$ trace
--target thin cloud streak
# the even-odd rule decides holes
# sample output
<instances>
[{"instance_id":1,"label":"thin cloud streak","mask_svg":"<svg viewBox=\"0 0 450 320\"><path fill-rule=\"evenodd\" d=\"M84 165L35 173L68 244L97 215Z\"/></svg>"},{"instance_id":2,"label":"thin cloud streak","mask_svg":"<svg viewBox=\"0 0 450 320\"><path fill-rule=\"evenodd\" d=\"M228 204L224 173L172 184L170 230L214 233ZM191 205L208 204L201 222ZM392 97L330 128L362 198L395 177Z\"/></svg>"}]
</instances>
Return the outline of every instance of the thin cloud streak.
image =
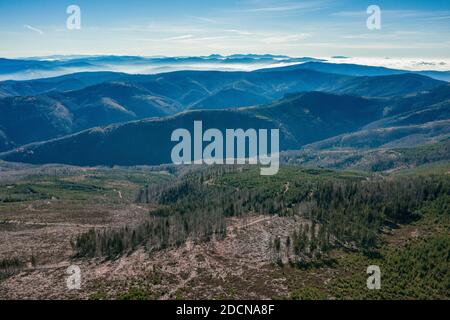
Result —
<instances>
[{"instance_id":1,"label":"thin cloud streak","mask_svg":"<svg viewBox=\"0 0 450 320\"><path fill-rule=\"evenodd\" d=\"M264 13L285 12L289 11L308 10L320 10L328 7L332 1L326 0L321 1L321 0L311 1L299 3L287 3L282 5L266 7L252 8L251 9L239 10L239 12L247 12L252 13L250 12L256 13L260 12Z\"/></svg>"},{"instance_id":2,"label":"thin cloud streak","mask_svg":"<svg viewBox=\"0 0 450 320\"><path fill-rule=\"evenodd\" d=\"M433 11L411 10L385 10L381 8L382 15L387 16L391 18L419 18L442 19L446 19L449 17L450 13L449 11ZM358 11L341 11L330 14L336 17L359 18L365 16L367 16L367 12L363 10Z\"/></svg>"},{"instance_id":3,"label":"thin cloud streak","mask_svg":"<svg viewBox=\"0 0 450 320\"><path fill-rule=\"evenodd\" d=\"M172 37L165 39L166 41L170 41L183 40L193 38L193 35L191 34L186 34L188 35L184 35Z\"/></svg>"},{"instance_id":4,"label":"thin cloud streak","mask_svg":"<svg viewBox=\"0 0 450 320\"><path fill-rule=\"evenodd\" d=\"M29 25L24 25L24 29L25 28L40 34L41 35L45 34L44 33L43 31L37 28L33 27Z\"/></svg>"}]
</instances>

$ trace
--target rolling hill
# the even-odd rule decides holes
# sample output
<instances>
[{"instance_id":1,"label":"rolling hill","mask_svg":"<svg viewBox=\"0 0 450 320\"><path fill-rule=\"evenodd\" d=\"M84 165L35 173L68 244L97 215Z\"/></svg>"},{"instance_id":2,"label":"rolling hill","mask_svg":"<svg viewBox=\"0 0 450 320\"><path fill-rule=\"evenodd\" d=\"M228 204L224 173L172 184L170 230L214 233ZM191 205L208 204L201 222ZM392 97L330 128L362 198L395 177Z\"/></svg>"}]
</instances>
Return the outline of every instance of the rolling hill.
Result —
<instances>
[{"instance_id":1,"label":"rolling hill","mask_svg":"<svg viewBox=\"0 0 450 320\"><path fill-rule=\"evenodd\" d=\"M394 99L391 106L384 106L383 111L383 115L377 120L366 124L358 131L347 133L308 145L304 148L319 150L347 148L358 149L366 149L382 147L390 148L395 147L412 147L446 138L450 133L450 86L443 86L426 93L413 96L401 99Z\"/></svg>"},{"instance_id":2,"label":"rolling hill","mask_svg":"<svg viewBox=\"0 0 450 320\"><path fill-rule=\"evenodd\" d=\"M261 69L260 72L271 72L275 70L282 71L300 69L304 69L317 71L327 73L332 73L351 76L382 76L403 74L408 73L412 73L430 77L437 80L450 81L450 71L411 71L375 66L363 65L344 63L331 63L320 61L310 61L300 64L296 64L282 67Z\"/></svg>"},{"instance_id":3,"label":"rolling hill","mask_svg":"<svg viewBox=\"0 0 450 320\"><path fill-rule=\"evenodd\" d=\"M362 149L367 149L383 147L383 148L406 147L411 147L420 145L445 138L450 135L450 120L435 121L414 125L392 127L364 130L338 136L308 145L305 148L317 150L325 150L345 148Z\"/></svg>"},{"instance_id":4,"label":"rolling hill","mask_svg":"<svg viewBox=\"0 0 450 320\"><path fill-rule=\"evenodd\" d=\"M17 96L30 96L42 94L54 91L60 91L58 92L83 89L83 88L105 82L116 80L126 75L122 73L110 72L85 72L79 73L70 74L58 77L24 81L15 81L9 80L0 82L0 97Z\"/></svg>"},{"instance_id":5,"label":"rolling hill","mask_svg":"<svg viewBox=\"0 0 450 320\"><path fill-rule=\"evenodd\" d=\"M390 117L386 117L375 122L371 123L364 127L364 129L372 129L392 127L412 125L423 124L429 122L450 119L450 100L445 100L447 101L440 102L436 104L419 109L414 109L410 111Z\"/></svg>"},{"instance_id":6,"label":"rolling hill","mask_svg":"<svg viewBox=\"0 0 450 320\"><path fill-rule=\"evenodd\" d=\"M365 150L344 148L338 149L326 149L322 150L314 149L306 149L284 152L281 156L283 163L297 164L305 166L339 169L345 169L369 171L385 171L398 170L408 168L414 168L422 165L431 167L443 165L450 160L450 138L446 138L429 140L427 144L399 148L395 147L391 148L382 147Z\"/></svg>"},{"instance_id":7,"label":"rolling hill","mask_svg":"<svg viewBox=\"0 0 450 320\"><path fill-rule=\"evenodd\" d=\"M361 96L376 97L390 97L403 96L425 92L432 90L444 84L443 82L424 76L415 74L399 74L397 75L367 77L360 77L356 79L350 79L340 84L335 88L330 91L334 92Z\"/></svg>"},{"instance_id":8,"label":"rolling hill","mask_svg":"<svg viewBox=\"0 0 450 320\"><path fill-rule=\"evenodd\" d=\"M188 109L223 109L231 107L242 107L262 104L270 102L271 99L261 94L251 92L239 89L231 88L226 88L207 97L197 102L191 107Z\"/></svg>"},{"instance_id":9,"label":"rolling hill","mask_svg":"<svg viewBox=\"0 0 450 320\"><path fill-rule=\"evenodd\" d=\"M37 163L49 163L57 162L80 165L116 165L158 164L170 162L170 152L174 144L170 140L170 133L177 128L192 128L194 120L202 120L205 128L218 128L222 130L229 128L280 128L281 150L291 150L303 147L314 150L324 150L348 148L357 149L404 147L415 146L445 138L450 134L449 109L449 86L440 86L426 93L417 94L403 98L386 99L361 97L321 92L308 92L285 95L282 99L263 105L235 109L215 110L199 110L187 111L168 117L149 119L91 129L56 139L32 144L1 154L0 158L9 161ZM89 119L89 105L83 101L104 101L103 93L105 88L109 88L111 99L127 97L133 102L135 92L147 93L146 82L140 83L130 84L107 83L84 89L80 92L65 92L64 97L75 104L66 103L67 107L59 106L57 115L64 115L69 112L70 116L57 117L48 122L53 126L47 126L49 133L56 128L63 132L75 124L80 123L80 119ZM132 108L123 110L118 106L110 106L120 114L140 111ZM100 107L97 102L94 114L94 119ZM44 114L51 114L49 110L43 107ZM28 105L37 105L32 100ZM132 102L122 104L132 106ZM77 110L80 105L85 106Z\"/></svg>"},{"instance_id":10,"label":"rolling hill","mask_svg":"<svg viewBox=\"0 0 450 320\"><path fill-rule=\"evenodd\" d=\"M42 94L57 90L61 92L81 89L106 82L119 82L136 84L156 94L169 97L183 104L192 106L204 99L219 94L224 90L237 90L244 91L274 99L282 97L284 94L305 91L329 91L368 96L396 96L410 94L437 87L446 83L412 73L402 73L384 76L353 76L333 73L333 68L328 72L306 68L302 64L290 67L261 70L250 72L192 71L184 71L147 75L137 75L109 72L89 72L70 74L61 77L24 81L6 81L0 82L0 97L15 96L26 96ZM228 104L232 104L236 97L232 96Z\"/></svg>"},{"instance_id":11,"label":"rolling hill","mask_svg":"<svg viewBox=\"0 0 450 320\"><path fill-rule=\"evenodd\" d=\"M46 140L97 126L140 119L148 117L158 117L176 113L181 108L176 102L164 97L160 97L133 85L120 83L105 83L80 90L63 93L56 92L43 95L11 97L0 99L0 127L8 143L3 143L3 148L13 145L21 145L32 142Z\"/></svg>"},{"instance_id":12,"label":"rolling hill","mask_svg":"<svg viewBox=\"0 0 450 320\"><path fill-rule=\"evenodd\" d=\"M0 100L0 128L3 132L5 142L0 147L0 152L12 147L59 137L93 127L153 117L162 117L175 114L187 109L222 109L265 104L289 94L312 91L319 91L349 94L371 97L402 97L406 95L413 95L441 87L446 83L413 74L407 74L378 77L353 77L307 70L295 70L259 72L182 71L153 75L129 75L110 73L84 73L49 79L20 82L9 82L0 84L1 92L20 94L49 91L43 94L7 97ZM392 101L386 101L388 106ZM77 90L63 90L77 88ZM447 90L441 90L446 94Z\"/></svg>"},{"instance_id":13,"label":"rolling hill","mask_svg":"<svg viewBox=\"0 0 450 320\"><path fill-rule=\"evenodd\" d=\"M3 160L36 163L61 163L83 165L121 165L158 164L170 162L171 149L175 144L170 141L171 132L178 128L192 129L194 120L202 120L204 128L217 128L223 130L230 128L254 129L265 128L280 128L280 147L284 150L298 148L302 145L333 136L341 133L355 130L367 122L380 116L381 110L377 100L317 92L292 95L265 106L225 110L207 110L189 111L165 118L149 119L91 129L61 138L28 145L0 155Z\"/></svg>"}]
</instances>

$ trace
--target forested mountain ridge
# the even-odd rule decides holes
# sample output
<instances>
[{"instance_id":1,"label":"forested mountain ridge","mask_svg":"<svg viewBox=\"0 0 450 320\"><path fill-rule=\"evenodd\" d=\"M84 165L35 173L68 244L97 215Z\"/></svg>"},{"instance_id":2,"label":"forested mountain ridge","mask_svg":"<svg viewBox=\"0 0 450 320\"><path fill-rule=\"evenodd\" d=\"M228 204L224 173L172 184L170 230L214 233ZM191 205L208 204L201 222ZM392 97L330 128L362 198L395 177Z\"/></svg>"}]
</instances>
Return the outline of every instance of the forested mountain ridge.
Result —
<instances>
[{"instance_id":1,"label":"forested mountain ridge","mask_svg":"<svg viewBox=\"0 0 450 320\"><path fill-rule=\"evenodd\" d=\"M399 126L368 130L363 128L382 119L387 107L385 99L373 99L319 92L309 92L288 95L277 101L266 105L226 110L200 110L184 112L174 116L138 121L101 128L90 129L86 131L46 142L28 145L0 156L3 160L36 163L62 163L82 165L112 165L161 164L170 162L170 151L174 144L170 140L171 132L178 128L186 128L192 130L194 120L202 120L205 128L217 128L223 130L227 128L257 128L280 129L280 150L289 150L298 149L308 144L314 144L323 148L352 146L360 148L377 147L401 139L409 139L420 134L424 137L437 139L448 134L449 126L447 120L428 121L429 117L398 116L402 121ZM444 103L443 108L439 109L444 118L448 105ZM426 107L421 112L426 113L430 111ZM88 155L81 150L89 150ZM419 141L418 137L410 142ZM418 95L416 99L421 99L422 95Z\"/></svg>"},{"instance_id":2,"label":"forested mountain ridge","mask_svg":"<svg viewBox=\"0 0 450 320\"><path fill-rule=\"evenodd\" d=\"M57 90L72 80L79 89L60 92L53 91L32 96L17 96L0 99L0 128L3 133L3 141L0 151L5 151L15 146L60 137L93 127L153 117L162 117L175 114L186 109L220 109L265 104L289 94L312 91L353 94L386 99L385 103L388 107L394 101L402 101L402 96L421 95L420 101L429 92L436 90L449 91L442 89L443 82L412 74L368 78L330 74L309 70L294 69L285 71L258 72L183 71L154 75L128 75L109 73L101 73L98 78L86 73L72 75L73 79L67 76L46 80L25 81L22 89L25 93L35 90L42 93L42 86L49 89L53 84ZM8 81L7 88L20 87L20 82L12 85ZM407 108L411 103L404 103L400 108ZM92 84L85 87L79 83ZM349 113L349 123L353 121ZM368 118L367 123L374 119Z\"/></svg>"}]
</instances>

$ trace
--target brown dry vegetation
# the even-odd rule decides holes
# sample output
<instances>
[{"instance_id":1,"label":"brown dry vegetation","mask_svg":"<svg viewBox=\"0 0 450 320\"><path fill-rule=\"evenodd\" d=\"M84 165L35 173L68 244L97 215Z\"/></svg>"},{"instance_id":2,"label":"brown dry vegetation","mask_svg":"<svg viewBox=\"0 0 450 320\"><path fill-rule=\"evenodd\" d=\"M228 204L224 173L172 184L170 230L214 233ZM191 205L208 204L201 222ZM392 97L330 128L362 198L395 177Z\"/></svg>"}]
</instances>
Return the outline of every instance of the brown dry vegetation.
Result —
<instances>
[{"instance_id":1,"label":"brown dry vegetation","mask_svg":"<svg viewBox=\"0 0 450 320\"><path fill-rule=\"evenodd\" d=\"M358 290L363 290L365 285L365 256L338 248L329 253L330 263L309 268L299 268L289 264L290 255L284 240L301 226L311 225L310 221L300 215L271 215L251 214L226 218L227 232L223 239L213 239L208 242L188 241L180 246L152 252L142 248L114 259L98 258L75 259L72 242L77 236L91 229L111 229L140 224L156 206L149 204L135 203L135 194L145 185L169 181L171 176L164 172L149 172L132 169L79 169L71 168L70 172L58 173L53 177L40 173L41 167L32 168L26 167L27 172L16 172L1 182L2 192L9 200L20 194L21 200L0 202L0 260L7 261L17 260L21 263L9 274L0 278L0 299L212 299L256 299L305 298L322 299L349 298L345 294L341 295L340 279L351 277L361 278ZM400 226L385 231L383 238L387 246L402 247L412 240L430 236L437 231L448 235L448 224L437 227L433 224L424 223ZM70 290L66 289L67 267L73 264L79 265L82 273L82 285L80 290ZM281 238L281 258L282 266L275 264L273 244L276 237ZM280 189L283 194L291 192L289 182L283 181ZM72 183L68 187L60 182ZM22 190L15 193L10 190Z\"/></svg>"}]
</instances>

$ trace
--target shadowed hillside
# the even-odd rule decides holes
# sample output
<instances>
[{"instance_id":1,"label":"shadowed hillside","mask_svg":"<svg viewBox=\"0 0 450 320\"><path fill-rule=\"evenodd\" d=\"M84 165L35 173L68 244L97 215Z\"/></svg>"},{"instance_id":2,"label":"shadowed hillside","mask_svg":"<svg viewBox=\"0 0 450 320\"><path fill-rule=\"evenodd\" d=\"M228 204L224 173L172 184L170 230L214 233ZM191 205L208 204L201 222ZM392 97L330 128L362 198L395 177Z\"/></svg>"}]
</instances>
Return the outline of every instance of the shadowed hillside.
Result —
<instances>
[{"instance_id":1,"label":"shadowed hillside","mask_svg":"<svg viewBox=\"0 0 450 320\"><path fill-rule=\"evenodd\" d=\"M448 90L441 89L443 82L413 74L394 75L381 77L354 77L325 73L309 70L294 69L284 71L256 72L183 71L154 75L128 75L109 73L100 73L95 77L96 73L85 73L44 80L0 83L1 92L12 92L24 94L31 92L43 92L48 88L51 92L30 96L17 96L0 99L0 126L6 143L2 144L0 151L5 151L12 147L59 137L93 127L153 117L162 117L175 114L186 109L223 109L264 104L289 94L312 91L323 91L373 97L396 97L391 101L385 100L386 110L409 109L409 104L398 100L401 97L439 89L446 94ZM393 102L404 105L389 107ZM64 91L68 87L82 89ZM422 98L435 99L422 94ZM374 118L368 118L365 122L370 122ZM335 103L329 99L328 104Z\"/></svg>"},{"instance_id":2,"label":"shadowed hillside","mask_svg":"<svg viewBox=\"0 0 450 320\"><path fill-rule=\"evenodd\" d=\"M202 120L204 128L217 128L223 131L228 128L280 129L280 147L284 150L298 148L302 145L333 136L345 132L355 130L367 122L378 118L382 114L377 101L350 96L342 96L317 92L292 95L266 106L226 110L206 110L185 112L175 116L159 119L151 119L92 129L62 138L41 143L32 144L1 155L4 160L37 163L63 163L83 165L95 165L99 164L112 165L158 164L171 162L170 156L172 147L176 144L170 141L172 131L179 128L192 129L194 120Z\"/></svg>"}]
</instances>

